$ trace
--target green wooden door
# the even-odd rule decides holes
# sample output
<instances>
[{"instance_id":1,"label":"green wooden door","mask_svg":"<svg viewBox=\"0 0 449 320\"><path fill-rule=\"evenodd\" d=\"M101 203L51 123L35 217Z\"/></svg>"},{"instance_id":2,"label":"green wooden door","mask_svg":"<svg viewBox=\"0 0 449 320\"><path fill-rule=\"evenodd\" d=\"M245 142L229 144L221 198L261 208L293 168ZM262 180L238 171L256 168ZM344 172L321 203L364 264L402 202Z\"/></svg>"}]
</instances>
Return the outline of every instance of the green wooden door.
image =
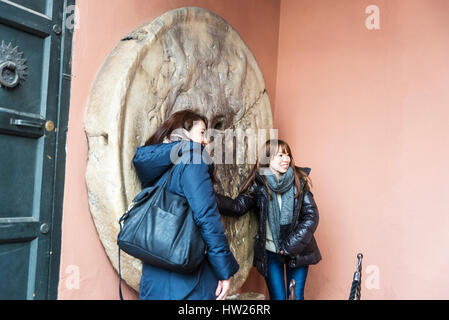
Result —
<instances>
[{"instance_id":1,"label":"green wooden door","mask_svg":"<svg viewBox=\"0 0 449 320\"><path fill-rule=\"evenodd\" d=\"M63 179L65 156L64 148L67 123L68 103L70 43L72 30L65 29L66 8L75 1L53 0L0 0L0 299L56 299L59 270L60 237Z\"/></svg>"}]
</instances>

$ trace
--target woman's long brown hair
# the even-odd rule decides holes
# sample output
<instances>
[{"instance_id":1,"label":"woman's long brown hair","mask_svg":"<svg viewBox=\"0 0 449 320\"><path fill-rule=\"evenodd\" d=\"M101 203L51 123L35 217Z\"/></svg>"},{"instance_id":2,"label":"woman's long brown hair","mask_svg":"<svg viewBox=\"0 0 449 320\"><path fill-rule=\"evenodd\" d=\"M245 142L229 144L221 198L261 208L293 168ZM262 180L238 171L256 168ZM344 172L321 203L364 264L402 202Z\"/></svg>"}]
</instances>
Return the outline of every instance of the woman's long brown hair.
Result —
<instances>
[{"instance_id":1,"label":"woman's long brown hair","mask_svg":"<svg viewBox=\"0 0 449 320\"><path fill-rule=\"evenodd\" d=\"M203 121L207 129L208 123L206 117L205 117L198 113L191 110L183 110L172 114L158 127L153 135L146 141L145 146L147 146L162 143L165 138L169 138L171 133L176 129L182 128L190 132L196 121Z\"/></svg>"},{"instance_id":2,"label":"woman's long brown hair","mask_svg":"<svg viewBox=\"0 0 449 320\"><path fill-rule=\"evenodd\" d=\"M207 129L208 126L208 122L206 117L198 113L191 110L183 110L174 113L167 118L156 130L154 134L147 140L144 146L148 146L158 144L163 142L165 138L169 138L172 132L177 129L182 128L190 132L196 121L203 121ZM215 183L216 179L213 173L210 176L213 183Z\"/></svg>"},{"instance_id":3,"label":"woman's long brown hair","mask_svg":"<svg viewBox=\"0 0 449 320\"><path fill-rule=\"evenodd\" d=\"M277 139L273 139L266 141L264 151L265 149L265 157L273 157L280 151L290 156L290 167L294 170L294 175L296 190L295 198L299 197L301 193L301 187L300 180L303 179L306 181L306 187L310 189L312 185L309 177L305 173L300 170L296 168L295 164L291 150L289 146L285 141ZM269 162L265 164L261 164L261 159L263 155L260 154L256 163L253 167L248 178L240 190L240 194L248 191L254 182L256 174L261 168L269 168ZM267 183L265 176L261 175L262 178L270 196L271 199L272 193ZM277 147L276 151L273 149Z\"/></svg>"}]
</instances>

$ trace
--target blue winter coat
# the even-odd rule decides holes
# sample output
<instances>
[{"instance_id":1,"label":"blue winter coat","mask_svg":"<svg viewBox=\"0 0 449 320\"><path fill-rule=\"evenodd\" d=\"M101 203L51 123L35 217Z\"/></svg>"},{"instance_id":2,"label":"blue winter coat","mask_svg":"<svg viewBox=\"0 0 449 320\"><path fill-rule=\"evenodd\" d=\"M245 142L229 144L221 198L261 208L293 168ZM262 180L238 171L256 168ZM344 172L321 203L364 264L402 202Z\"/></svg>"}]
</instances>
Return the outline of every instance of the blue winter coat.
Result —
<instances>
[{"instance_id":1,"label":"blue winter coat","mask_svg":"<svg viewBox=\"0 0 449 320\"><path fill-rule=\"evenodd\" d=\"M143 188L153 185L159 185L164 182L169 169L174 165L172 160L178 159L179 163L174 167L172 178L168 187L170 191L185 197L192 209L195 221L207 246L207 255L196 272L187 275L159 268L143 263L139 294L140 299L170 300L191 299L197 300L208 299L216 299L215 292L219 280L226 280L238 271L239 266L230 250L220 217L210 175L213 170L213 165L208 165L201 155L203 148L200 144L188 141L177 142L140 147L136 151L133 163Z\"/></svg>"}]
</instances>

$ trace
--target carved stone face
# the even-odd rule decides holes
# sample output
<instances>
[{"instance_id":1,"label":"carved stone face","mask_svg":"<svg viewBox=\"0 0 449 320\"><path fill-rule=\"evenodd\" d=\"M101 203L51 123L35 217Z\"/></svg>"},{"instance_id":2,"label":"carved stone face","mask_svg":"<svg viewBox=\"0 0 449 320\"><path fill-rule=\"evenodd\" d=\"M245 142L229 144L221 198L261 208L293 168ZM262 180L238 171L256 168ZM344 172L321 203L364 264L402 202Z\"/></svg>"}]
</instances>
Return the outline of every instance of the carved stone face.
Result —
<instances>
[{"instance_id":1,"label":"carved stone face","mask_svg":"<svg viewBox=\"0 0 449 320\"><path fill-rule=\"evenodd\" d=\"M198 8L181 8L166 13L136 30L118 44L104 64L91 90L85 122L89 148L86 179L88 188L90 209L100 238L113 265L117 269L118 251L116 241L119 229L118 220L141 187L132 165L132 159L135 151L171 113L188 108L199 112L207 117L210 126L219 135L224 135L226 129L272 129L271 109L262 74L252 54L236 32L226 21L209 11ZM246 279L252 266L254 237L257 229L257 221L251 212L240 219L222 217L231 250L240 264L240 270L234 277L232 293L239 289ZM216 164L216 191L235 197L249 170L249 165ZM121 259L122 276L131 287L138 291L141 271L141 262L122 252ZM237 134L237 151L244 156L252 145Z\"/></svg>"}]
</instances>

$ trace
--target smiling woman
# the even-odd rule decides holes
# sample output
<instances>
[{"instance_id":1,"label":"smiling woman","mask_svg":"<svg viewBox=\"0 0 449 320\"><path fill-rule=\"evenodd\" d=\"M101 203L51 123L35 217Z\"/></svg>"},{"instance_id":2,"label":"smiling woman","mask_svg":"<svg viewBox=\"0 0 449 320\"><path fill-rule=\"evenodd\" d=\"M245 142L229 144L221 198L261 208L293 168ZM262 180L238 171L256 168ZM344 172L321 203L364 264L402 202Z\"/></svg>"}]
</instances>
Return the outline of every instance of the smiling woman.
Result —
<instances>
[{"instance_id":1,"label":"smiling woman","mask_svg":"<svg viewBox=\"0 0 449 320\"><path fill-rule=\"evenodd\" d=\"M286 300L287 285L293 278L296 283L295 297L300 300L304 299L304 291L309 265L317 264L321 259L321 255L313 235L318 225L319 213L311 189L311 185L309 177L310 169L296 167L289 144L281 140L269 140L259 154L259 159L246 183L243 187L240 195L235 199L219 195L217 196L220 211L223 215L236 216L242 216L253 207L257 208L259 227L254 248L254 262L260 274L265 277L271 300ZM265 157L269 158L268 163L261 162Z\"/></svg>"},{"instance_id":2,"label":"smiling woman","mask_svg":"<svg viewBox=\"0 0 449 320\"><path fill-rule=\"evenodd\" d=\"M277 152L271 159L270 164L269 162L269 167L275 174L277 178L278 179L279 179L281 175L285 173L288 169L290 165L291 160L290 155L287 150L283 150L281 145L278 151Z\"/></svg>"}]
</instances>

